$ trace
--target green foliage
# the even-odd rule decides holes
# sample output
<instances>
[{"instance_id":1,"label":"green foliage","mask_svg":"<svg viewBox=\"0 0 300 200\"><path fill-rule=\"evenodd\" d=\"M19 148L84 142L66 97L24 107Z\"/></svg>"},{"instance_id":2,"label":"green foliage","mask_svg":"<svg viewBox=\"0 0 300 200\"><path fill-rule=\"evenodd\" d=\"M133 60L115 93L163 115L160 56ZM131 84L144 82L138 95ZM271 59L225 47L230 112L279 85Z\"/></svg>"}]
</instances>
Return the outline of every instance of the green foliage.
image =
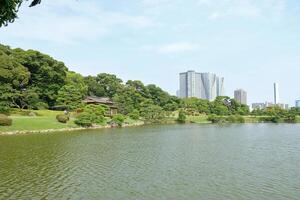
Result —
<instances>
[{"instance_id":1,"label":"green foliage","mask_svg":"<svg viewBox=\"0 0 300 200\"><path fill-rule=\"evenodd\" d=\"M295 114L291 113L290 113L286 115L284 119L284 122L291 123L296 123L297 121L297 116Z\"/></svg>"},{"instance_id":2,"label":"green foliage","mask_svg":"<svg viewBox=\"0 0 300 200\"><path fill-rule=\"evenodd\" d=\"M222 116L221 116L214 114L208 116L207 120L213 123L245 123L245 120L243 116L238 115Z\"/></svg>"},{"instance_id":3,"label":"green foliage","mask_svg":"<svg viewBox=\"0 0 300 200\"><path fill-rule=\"evenodd\" d=\"M114 115L111 122L116 124L120 127L121 127L125 120L125 116L121 114L117 114L115 115Z\"/></svg>"},{"instance_id":4,"label":"green foliage","mask_svg":"<svg viewBox=\"0 0 300 200\"><path fill-rule=\"evenodd\" d=\"M244 117L243 117L239 115L232 115L227 117L226 116L225 120L230 123L245 123L245 121Z\"/></svg>"},{"instance_id":5,"label":"green foliage","mask_svg":"<svg viewBox=\"0 0 300 200\"><path fill-rule=\"evenodd\" d=\"M37 107L38 102L43 102L48 104L48 106L53 106L56 100L58 91L65 83L67 69L62 62L58 62L49 56L36 51L31 50L25 51L21 49L11 49L7 46L0 45L0 100L7 103L10 107L25 108L33 109Z\"/></svg>"},{"instance_id":6,"label":"green foliage","mask_svg":"<svg viewBox=\"0 0 300 200\"><path fill-rule=\"evenodd\" d=\"M7 102L0 102L0 113L3 113L8 114L10 110L9 105L8 106Z\"/></svg>"},{"instance_id":7,"label":"green foliage","mask_svg":"<svg viewBox=\"0 0 300 200\"><path fill-rule=\"evenodd\" d=\"M0 27L9 25L8 24L8 23L12 23L17 17L17 13L19 9L19 8L24 0L1 0L0 3ZM38 4L42 1L40 0L33 0L31 4L30 3L30 7Z\"/></svg>"},{"instance_id":8,"label":"green foliage","mask_svg":"<svg viewBox=\"0 0 300 200\"><path fill-rule=\"evenodd\" d=\"M122 86L122 84L121 86L122 80L116 77L115 75L103 73L101 73L96 76L97 77L89 76L85 78L85 82L88 87L88 93L91 95L95 95L101 97L108 97L112 98Z\"/></svg>"},{"instance_id":9,"label":"green foliage","mask_svg":"<svg viewBox=\"0 0 300 200\"><path fill-rule=\"evenodd\" d=\"M68 116L64 114L58 114L56 117L57 121L61 123L67 123L69 120L69 116Z\"/></svg>"},{"instance_id":10,"label":"green foliage","mask_svg":"<svg viewBox=\"0 0 300 200\"><path fill-rule=\"evenodd\" d=\"M49 107L47 103L43 102L39 102L35 104L35 108L39 110L49 109Z\"/></svg>"},{"instance_id":11,"label":"green foliage","mask_svg":"<svg viewBox=\"0 0 300 200\"><path fill-rule=\"evenodd\" d=\"M271 116L264 116L259 118L260 123L261 122L265 122L278 123L282 120L281 119L278 115L275 115Z\"/></svg>"},{"instance_id":12,"label":"green foliage","mask_svg":"<svg viewBox=\"0 0 300 200\"><path fill-rule=\"evenodd\" d=\"M140 115L139 111L135 109L136 110L134 110L130 113L128 115L131 119L136 120L138 120L140 116Z\"/></svg>"},{"instance_id":13,"label":"green foliage","mask_svg":"<svg viewBox=\"0 0 300 200\"><path fill-rule=\"evenodd\" d=\"M182 110L180 110L178 116L177 121L180 123L185 123L186 121L186 115L184 111Z\"/></svg>"},{"instance_id":14,"label":"green foliage","mask_svg":"<svg viewBox=\"0 0 300 200\"><path fill-rule=\"evenodd\" d=\"M91 127L93 125L94 117L87 113L81 113L76 119L74 122L76 124L83 127Z\"/></svg>"},{"instance_id":15,"label":"green foliage","mask_svg":"<svg viewBox=\"0 0 300 200\"><path fill-rule=\"evenodd\" d=\"M140 108L141 115L147 123L148 122L160 122L161 120L165 118L165 113L163 109L160 106L152 104L148 101L149 102L146 102L141 105L141 110Z\"/></svg>"},{"instance_id":16,"label":"green foliage","mask_svg":"<svg viewBox=\"0 0 300 200\"><path fill-rule=\"evenodd\" d=\"M224 117L216 115L217 114L212 114L208 116L207 120L213 123L225 123L226 121L224 118Z\"/></svg>"},{"instance_id":17,"label":"green foliage","mask_svg":"<svg viewBox=\"0 0 300 200\"><path fill-rule=\"evenodd\" d=\"M56 101L58 106L65 106L69 108L71 110L73 110L79 107L82 103L83 98L83 94L81 93L80 88L76 87L76 85L73 85L69 84L71 85L66 85L61 88L58 92L57 100Z\"/></svg>"},{"instance_id":18,"label":"green foliage","mask_svg":"<svg viewBox=\"0 0 300 200\"><path fill-rule=\"evenodd\" d=\"M64 84L68 85L72 85L76 87L81 95L82 95L82 99L83 98L87 95L88 91L88 87L83 76L80 74L75 72L69 71L68 73L67 71L66 83Z\"/></svg>"},{"instance_id":19,"label":"green foliage","mask_svg":"<svg viewBox=\"0 0 300 200\"><path fill-rule=\"evenodd\" d=\"M178 116L177 121L181 123L185 123L186 119L186 116L184 111L182 110L180 110Z\"/></svg>"},{"instance_id":20,"label":"green foliage","mask_svg":"<svg viewBox=\"0 0 300 200\"><path fill-rule=\"evenodd\" d=\"M106 106L100 105L87 105L83 110L83 112L77 116L76 120L74 121L77 125L85 127L89 127L93 125L94 124L103 124L105 121L105 113L106 113L108 108Z\"/></svg>"},{"instance_id":21,"label":"green foliage","mask_svg":"<svg viewBox=\"0 0 300 200\"><path fill-rule=\"evenodd\" d=\"M12 124L12 119L7 116L3 114L0 114L0 126L11 126Z\"/></svg>"},{"instance_id":22,"label":"green foliage","mask_svg":"<svg viewBox=\"0 0 300 200\"><path fill-rule=\"evenodd\" d=\"M163 108L166 111L174 111L178 108L180 100L177 97L169 95L168 93L164 91L159 87L153 84L151 84L145 87L149 90L150 99L154 102L154 104L159 106Z\"/></svg>"}]
</instances>

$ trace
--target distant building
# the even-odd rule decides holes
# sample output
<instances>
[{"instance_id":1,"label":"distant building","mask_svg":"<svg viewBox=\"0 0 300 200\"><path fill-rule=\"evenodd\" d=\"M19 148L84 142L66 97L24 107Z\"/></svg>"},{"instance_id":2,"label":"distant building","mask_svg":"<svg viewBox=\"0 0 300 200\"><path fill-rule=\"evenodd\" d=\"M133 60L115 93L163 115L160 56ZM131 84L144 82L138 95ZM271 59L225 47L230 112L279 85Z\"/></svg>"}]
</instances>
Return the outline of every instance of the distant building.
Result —
<instances>
[{"instance_id":1,"label":"distant building","mask_svg":"<svg viewBox=\"0 0 300 200\"><path fill-rule=\"evenodd\" d=\"M270 102L265 102L265 108L270 107L274 107L276 105L274 103Z\"/></svg>"},{"instance_id":2,"label":"distant building","mask_svg":"<svg viewBox=\"0 0 300 200\"><path fill-rule=\"evenodd\" d=\"M116 104L111 99L106 97L102 97L88 96L89 97L85 97L87 98L83 100L83 103L89 104L100 105L106 105L108 108L108 113L107 111L106 115L111 116L116 115L118 112L118 108Z\"/></svg>"},{"instance_id":3,"label":"distant building","mask_svg":"<svg viewBox=\"0 0 300 200\"><path fill-rule=\"evenodd\" d=\"M288 110L290 109L289 104L285 104L285 109Z\"/></svg>"},{"instance_id":4,"label":"distant building","mask_svg":"<svg viewBox=\"0 0 300 200\"><path fill-rule=\"evenodd\" d=\"M287 111L289 108L289 106L290 105L281 103L275 104L271 102L266 102L264 103L253 103L252 106L253 111L255 109L264 109L270 107L276 107L276 106L282 109L286 109Z\"/></svg>"},{"instance_id":5,"label":"distant building","mask_svg":"<svg viewBox=\"0 0 300 200\"><path fill-rule=\"evenodd\" d=\"M254 103L253 102L252 107L253 110L260 109L260 110L265 108L265 103Z\"/></svg>"},{"instance_id":6,"label":"distant building","mask_svg":"<svg viewBox=\"0 0 300 200\"><path fill-rule=\"evenodd\" d=\"M296 108L300 108L300 100L296 100L295 102L295 106Z\"/></svg>"},{"instance_id":7,"label":"distant building","mask_svg":"<svg viewBox=\"0 0 300 200\"><path fill-rule=\"evenodd\" d=\"M180 72L179 79L180 84L179 91L179 97L182 98L186 98L195 97L203 99L212 100L213 100L218 96L223 96L224 94L224 79L223 77L219 77L214 74L210 73L200 73L193 71L189 71L181 73Z\"/></svg>"},{"instance_id":8,"label":"distant building","mask_svg":"<svg viewBox=\"0 0 300 200\"><path fill-rule=\"evenodd\" d=\"M278 83L274 83L274 101L275 105L279 104L279 87Z\"/></svg>"},{"instance_id":9,"label":"distant building","mask_svg":"<svg viewBox=\"0 0 300 200\"><path fill-rule=\"evenodd\" d=\"M235 90L234 93L234 99L238 102L242 104L248 105L247 104L247 92L242 89L237 89L239 90Z\"/></svg>"}]
</instances>

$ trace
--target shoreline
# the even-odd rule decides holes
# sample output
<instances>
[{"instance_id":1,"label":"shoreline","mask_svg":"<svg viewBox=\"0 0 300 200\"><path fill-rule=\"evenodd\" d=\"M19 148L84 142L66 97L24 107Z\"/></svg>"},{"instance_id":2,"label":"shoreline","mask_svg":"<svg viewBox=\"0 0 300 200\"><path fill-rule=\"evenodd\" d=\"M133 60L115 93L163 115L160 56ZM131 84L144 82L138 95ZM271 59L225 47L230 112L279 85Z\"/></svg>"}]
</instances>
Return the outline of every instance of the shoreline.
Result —
<instances>
[{"instance_id":1,"label":"shoreline","mask_svg":"<svg viewBox=\"0 0 300 200\"><path fill-rule=\"evenodd\" d=\"M35 130L31 130L13 131L8 131L0 132L0 136L3 135L14 135L31 134L44 133L63 132L68 132L85 130L89 130L106 129L113 128L117 128L119 127L114 127L110 125L104 125L106 126L101 126L85 127L67 128L55 129L51 129ZM121 127L119 128L124 128L142 126L146 124L143 122L136 122L138 123L129 124L125 124Z\"/></svg>"},{"instance_id":2,"label":"shoreline","mask_svg":"<svg viewBox=\"0 0 300 200\"><path fill-rule=\"evenodd\" d=\"M0 131L0 136L7 135L18 135L33 134L44 133L63 132L69 132L85 130L92 130L118 128L122 128L137 127L146 125L161 124L182 124L175 121L177 120L171 121L165 121L161 123L149 123L142 121L130 124L125 124L120 127L116 127L109 125L101 126L85 127L65 128L51 129L31 130L26 130L6 131ZM247 121L249 122L241 123L220 123L223 124L264 124L269 122ZM220 124L218 123L212 123L208 121L202 122L201 122L190 121L183 124ZM284 122L282 123L278 123L281 124L291 124L289 123ZM300 122L295 122L297 123L291 123L294 124L299 124Z\"/></svg>"}]
</instances>

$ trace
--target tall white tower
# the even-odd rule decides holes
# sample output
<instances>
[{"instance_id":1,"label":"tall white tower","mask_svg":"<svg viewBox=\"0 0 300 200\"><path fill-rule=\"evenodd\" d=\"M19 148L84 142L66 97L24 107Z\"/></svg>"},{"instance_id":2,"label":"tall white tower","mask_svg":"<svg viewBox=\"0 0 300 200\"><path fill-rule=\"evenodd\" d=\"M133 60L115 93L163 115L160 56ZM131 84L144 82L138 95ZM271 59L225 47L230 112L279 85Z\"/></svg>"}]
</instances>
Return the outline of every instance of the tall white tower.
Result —
<instances>
[{"instance_id":1,"label":"tall white tower","mask_svg":"<svg viewBox=\"0 0 300 200\"><path fill-rule=\"evenodd\" d=\"M279 103L279 87L278 83L274 83L274 101L275 105Z\"/></svg>"}]
</instances>

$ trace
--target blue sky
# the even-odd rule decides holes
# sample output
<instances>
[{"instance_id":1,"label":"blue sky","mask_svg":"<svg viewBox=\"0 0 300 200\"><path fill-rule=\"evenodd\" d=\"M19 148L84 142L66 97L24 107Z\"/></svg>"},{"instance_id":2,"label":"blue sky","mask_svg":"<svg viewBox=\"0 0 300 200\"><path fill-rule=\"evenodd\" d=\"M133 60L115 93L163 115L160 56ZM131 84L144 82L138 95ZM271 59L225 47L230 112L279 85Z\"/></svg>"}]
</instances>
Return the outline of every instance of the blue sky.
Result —
<instances>
[{"instance_id":1,"label":"blue sky","mask_svg":"<svg viewBox=\"0 0 300 200\"><path fill-rule=\"evenodd\" d=\"M48 54L59 60L64 61L69 69L85 75L94 75L101 72L114 73L125 81L129 79L141 80L147 84L152 83L156 84L170 93L175 94L178 87L178 73L192 69L201 72L213 72L225 78L225 88L227 96L233 96L234 89L243 88L248 92L248 103L256 102L273 101L273 83L278 82L280 86L280 101L294 105L295 100L300 98L300 1L296 0L109 0L43 0L41 5L33 8L28 8L26 3L21 7L18 20L6 27L0 29L0 42L15 47L20 47L26 49L36 49Z\"/></svg>"}]
</instances>

